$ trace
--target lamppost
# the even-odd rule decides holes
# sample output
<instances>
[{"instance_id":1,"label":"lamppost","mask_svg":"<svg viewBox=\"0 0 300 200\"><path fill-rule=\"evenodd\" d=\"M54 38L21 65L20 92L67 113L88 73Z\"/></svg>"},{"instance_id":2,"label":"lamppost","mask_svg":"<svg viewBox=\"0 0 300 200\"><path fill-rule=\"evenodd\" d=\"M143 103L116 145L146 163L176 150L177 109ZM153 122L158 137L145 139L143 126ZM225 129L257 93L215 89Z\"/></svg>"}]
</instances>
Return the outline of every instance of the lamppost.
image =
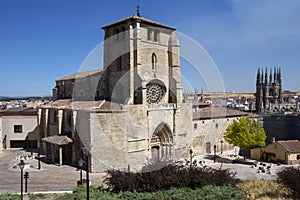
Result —
<instances>
[{"instance_id":1,"label":"lamppost","mask_svg":"<svg viewBox=\"0 0 300 200\"><path fill-rule=\"evenodd\" d=\"M40 157L40 146L38 149L38 169L41 170L41 166Z\"/></svg>"},{"instance_id":2,"label":"lamppost","mask_svg":"<svg viewBox=\"0 0 300 200\"><path fill-rule=\"evenodd\" d=\"M81 157L78 162L80 169L80 184L82 184L82 168L84 163L85 163L83 159Z\"/></svg>"},{"instance_id":3,"label":"lamppost","mask_svg":"<svg viewBox=\"0 0 300 200\"><path fill-rule=\"evenodd\" d=\"M214 145L214 164L216 161L216 145Z\"/></svg>"},{"instance_id":4,"label":"lamppost","mask_svg":"<svg viewBox=\"0 0 300 200\"><path fill-rule=\"evenodd\" d=\"M221 154L223 154L223 140L219 141L221 142Z\"/></svg>"},{"instance_id":5,"label":"lamppost","mask_svg":"<svg viewBox=\"0 0 300 200\"><path fill-rule=\"evenodd\" d=\"M23 172L25 165L25 164L24 160L20 160L20 163L18 165L21 171L21 200L23 200Z\"/></svg>"},{"instance_id":6,"label":"lamppost","mask_svg":"<svg viewBox=\"0 0 300 200\"><path fill-rule=\"evenodd\" d=\"M89 158L90 154L91 146L87 140L83 148L83 153L85 157L86 169L86 199L89 200Z\"/></svg>"},{"instance_id":7,"label":"lamppost","mask_svg":"<svg viewBox=\"0 0 300 200\"><path fill-rule=\"evenodd\" d=\"M190 167L192 167L192 158L193 150L191 148L189 152L190 154Z\"/></svg>"},{"instance_id":8,"label":"lamppost","mask_svg":"<svg viewBox=\"0 0 300 200\"><path fill-rule=\"evenodd\" d=\"M26 171L24 175L25 183L25 193L27 193L28 189L27 191L28 187L27 188L28 184L27 184L29 176L29 172Z\"/></svg>"}]
</instances>

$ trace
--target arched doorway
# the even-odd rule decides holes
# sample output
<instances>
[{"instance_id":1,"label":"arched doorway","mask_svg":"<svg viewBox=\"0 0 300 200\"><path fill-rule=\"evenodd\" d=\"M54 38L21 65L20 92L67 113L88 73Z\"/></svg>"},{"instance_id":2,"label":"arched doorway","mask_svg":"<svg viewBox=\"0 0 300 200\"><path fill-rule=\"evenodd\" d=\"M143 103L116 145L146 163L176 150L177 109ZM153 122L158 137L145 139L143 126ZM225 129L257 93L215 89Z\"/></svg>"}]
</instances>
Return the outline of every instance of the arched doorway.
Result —
<instances>
[{"instance_id":1,"label":"arched doorway","mask_svg":"<svg viewBox=\"0 0 300 200\"><path fill-rule=\"evenodd\" d=\"M162 160L169 160L173 159L174 150L172 149L174 148L173 143L173 136L171 131L168 125L164 123L161 123L155 130L151 138L150 144L151 150L151 160L155 162L155 161Z\"/></svg>"}]
</instances>

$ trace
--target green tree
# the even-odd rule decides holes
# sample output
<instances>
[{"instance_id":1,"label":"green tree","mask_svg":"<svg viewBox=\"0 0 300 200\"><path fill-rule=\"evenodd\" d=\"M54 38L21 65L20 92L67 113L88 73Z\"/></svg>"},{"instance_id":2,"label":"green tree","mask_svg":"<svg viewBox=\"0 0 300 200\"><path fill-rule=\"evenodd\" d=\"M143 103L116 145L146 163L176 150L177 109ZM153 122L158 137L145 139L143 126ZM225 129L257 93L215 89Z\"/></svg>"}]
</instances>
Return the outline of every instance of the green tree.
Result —
<instances>
[{"instance_id":1,"label":"green tree","mask_svg":"<svg viewBox=\"0 0 300 200\"><path fill-rule=\"evenodd\" d=\"M224 139L229 143L239 147L244 151L248 150L251 146L265 146L266 135L264 130L261 124L253 119L241 117L239 121L235 120L228 127L225 133L224 134ZM245 159L245 153L244 155L244 161Z\"/></svg>"}]
</instances>

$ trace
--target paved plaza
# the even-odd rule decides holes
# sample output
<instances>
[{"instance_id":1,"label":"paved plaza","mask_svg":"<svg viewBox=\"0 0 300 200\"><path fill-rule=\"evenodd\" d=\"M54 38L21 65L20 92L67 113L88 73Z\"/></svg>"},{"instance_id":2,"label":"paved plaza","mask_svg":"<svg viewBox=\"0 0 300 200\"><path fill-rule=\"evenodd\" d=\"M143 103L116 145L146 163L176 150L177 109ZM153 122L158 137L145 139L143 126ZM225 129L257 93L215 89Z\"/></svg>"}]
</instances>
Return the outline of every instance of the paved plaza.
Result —
<instances>
[{"instance_id":1,"label":"paved plaza","mask_svg":"<svg viewBox=\"0 0 300 200\"><path fill-rule=\"evenodd\" d=\"M228 169L231 171L236 173L235 177L240 179L243 180L247 180L262 179L267 180L274 179L278 178L276 174L284 168L290 166L288 165L280 164L280 165L262 162L257 162L256 166L252 165L257 161L247 159L244 163L243 161L243 157L239 156L238 157L240 161L242 162L238 163L232 163L237 157L235 156L233 151L227 151L229 152L224 152L224 154L218 154L217 157L215 164L213 160L213 155L205 156L196 156L197 161L204 161L205 165L217 169ZM264 170L259 170L262 169Z\"/></svg>"},{"instance_id":2,"label":"paved plaza","mask_svg":"<svg viewBox=\"0 0 300 200\"><path fill-rule=\"evenodd\" d=\"M29 158L32 153L21 150L3 150L0 154L0 193L20 193L20 170L17 165L14 169L14 165L20 162L19 157L22 156L26 158L25 162L30 163L30 167L24 170L29 172L28 187L28 192L31 193L35 192L64 191L72 191L77 184L77 180L79 179L80 171L73 167L66 165L60 166L43 162L41 161L42 169L38 171L38 163L37 159ZM258 179L275 179L277 172L288 165L282 165L278 166L274 164L270 167L270 173L258 173L260 163L255 167L251 165L235 163L235 164L223 162L219 159L215 164L210 156L210 159L205 156L194 157L199 161L203 161L204 165L218 169L220 168L225 169L229 169L232 171L237 173L236 177L243 180ZM90 177L92 184L102 184L105 173L91 173ZM230 159L229 154L224 153L224 154L218 158ZM83 170L83 177L85 177L85 173ZM271 164L265 164L268 166Z\"/></svg>"},{"instance_id":3,"label":"paved plaza","mask_svg":"<svg viewBox=\"0 0 300 200\"><path fill-rule=\"evenodd\" d=\"M30 167L23 170L29 172L28 187L28 193L38 192L59 191L72 191L74 187L76 187L80 175L80 171L73 167L65 165L61 166L54 165L41 162L42 169L38 171L38 163L37 159L31 158L26 157L30 157L31 153L26 151L18 150L3 150L0 153L0 193L20 193L20 170L18 166L14 168L14 165L20 162L19 157L22 156L27 158L25 163L30 163ZM91 173L90 177L92 184L98 184L102 183L104 174L98 173ZM85 177L85 173L83 170L83 178Z\"/></svg>"}]
</instances>

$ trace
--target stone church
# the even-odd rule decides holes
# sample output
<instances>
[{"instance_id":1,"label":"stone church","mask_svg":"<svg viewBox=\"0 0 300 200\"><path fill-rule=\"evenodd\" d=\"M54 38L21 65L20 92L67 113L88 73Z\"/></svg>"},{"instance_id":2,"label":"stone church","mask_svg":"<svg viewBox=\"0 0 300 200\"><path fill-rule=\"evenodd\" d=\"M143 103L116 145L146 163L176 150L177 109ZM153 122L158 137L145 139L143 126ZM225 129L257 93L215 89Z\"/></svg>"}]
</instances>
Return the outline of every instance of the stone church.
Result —
<instances>
[{"instance_id":1,"label":"stone church","mask_svg":"<svg viewBox=\"0 0 300 200\"><path fill-rule=\"evenodd\" d=\"M282 102L283 97L282 94L282 86L281 71L280 69L275 67L274 70L274 74L272 74L272 69L270 69L270 74L268 78L268 72L266 68L265 73L259 69L258 69L256 81L256 110L258 113L272 111L275 107L279 107Z\"/></svg>"},{"instance_id":2,"label":"stone church","mask_svg":"<svg viewBox=\"0 0 300 200\"><path fill-rule=\"evenodd\" d=\"M191 148L195 154L212 153L212 147L216 145L219 152L233 147L223 141L223 134L228 124L246 114L241 112L226 112L223 108L222 115L215 110L218 115L214 117L209 106L203 109L193 109L192 102L183 101L180 74L180 45L175 33L175 28L152 21L137 14L103 27L105 33L104 42L104 66L102 70L94 70L73 74L57 80L53 93L54 101L46 105L39 107L38 117L39 131L39 147L49 161L60 164L75 164L82 156L82 147L90 147L90 164L92 172L100 172L110 168L124 169L130 166L132 170L138 170L146 163L161 160L175 160L188 157Z\"/></svg>"},{"instance_id":3,"label":"stone church","mask_svg":"<svg viewBox=\"0 0 300 200\"><path fill-rule=\"evenodd\" d=\"M164 159L174 159L182 156L186 151L187 146L186 135L192 127L192 113L191 104L182 102L182 91L180 79L180 65L179 42L175 34L176 29L135 15L103 27L105 33L104 42L104 70L95 70L79 73L65 77L56 81L56 87L52 90L56 101L39 108L40 147L48 159L61 164L77 162L81 156L81 149L87 142L91 147L91 171L102 171L110 167L124 168L129 165L134 169L138 169L143 163Z\"/></svg>"}]
</instances>

